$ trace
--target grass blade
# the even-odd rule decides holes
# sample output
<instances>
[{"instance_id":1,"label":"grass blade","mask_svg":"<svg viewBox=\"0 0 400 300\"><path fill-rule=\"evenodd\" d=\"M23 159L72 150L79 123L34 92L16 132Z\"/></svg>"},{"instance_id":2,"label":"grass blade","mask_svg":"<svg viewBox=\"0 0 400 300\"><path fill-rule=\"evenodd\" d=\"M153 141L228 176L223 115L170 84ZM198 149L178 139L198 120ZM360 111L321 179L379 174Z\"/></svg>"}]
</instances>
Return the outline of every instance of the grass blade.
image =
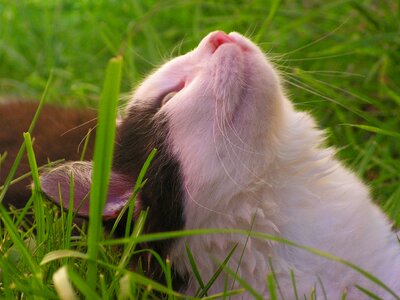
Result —
<instances>
[{"instance_id":1,"label":"grass blade","mask_svg":"<svg viewBox=\"0 0 400 300\"><path fill-rule=\"evenodd\" d=\"M226 291L219 293L214 294L206 297L200 298L203 300L222 299L226 299L228 297L234 296L242 294L245 290L246 289L236 289L234 290Z\"/></svg>"},{"instance_id":2,"label":"grass blade","mask_svg":"<svg viewBox=\"0 0 400 300\"><path fill-rule=\"evenodd\" d=\"M138 237L141 233L143 230L146 218L147 218L148 211L141 211L130 238L129 237L130 241L125 248L120 260L118 267L120 269L121 269L125 268L134 252L135 246L137 245L137 241ZM119 276L119 271L116 275L116 277Z\"/></svg>"},{"instance_id":3,"label":"grass blade","mask_svg":"<svg viewBox=\"0 0 400 300\"><path fill-rule=\"evenodd\" d=\"M38 170L36 160L33 149L31 137L29 133L24 133L23 135L27 152L28 160L32 174L33 184L34 182L32 194L34 207L35 220L37 227L37 233L36 237L38 245L42 245L45 240L45 221L44 206L41 192L41 188Z\"/></svg>"},{"instance_id":4,"label":"grass blade","mask_svg":"<svg viewBox=\"0 0 400 300\"><path fill-rule=\"evenodd\" d=\"M4 206L0 202L0 213L2 217L5 226L13 242L20 252L22 257L33 274L33 280L40 286L42 285L40 280L42 279L42 274L40 269L33 258L31 252L27 248L24 242L19 235L18 230L13 222Z\"/></svg>"},{"instance_id":5,"label":"grass blade","mask_svg":"<svg viewBox=\"0 0 400 300\"><path fill-rule=\"evenodd\" d=\"M92 130L90 127L87 134L85 137L83 148L81 153L80 160L84 160L84 159L87 149L89 142L91 136Z\"/></svg>"},{"instance_id":6,"label":"grass blade","mask_svg":"<svg viewBox=\"0 0 400 300\"><path fill-rule=\"evenodd\" d=\"M88 258L87 254L72 250L57 250L50 252L45 255L40 263L40 267L52 261L57 260L64 258L71 258L71 257L75 258L86 259Z\"/></svg>"},{"instance_id":7,"label":"grass blade","mask_svg":"<svg viewBox=\"0 0 400 300\"><path fill-rule=\"evenodd\" d=\"M371 299L378 300L384 300L378 296L370 291L358 285L356 285L356 288L366 295Z\"/></svg>"},{"instance_id":8,"label":"grass blade","mask_svg":"<svg viewBox=\"0 0 400 300\"><path fill-rule=\"evenodd\" d=\"M235 272L226 266L225 265L224 270L228 275L229 275L242 286L245 290L247 292L255 299L259 300L263 300L263 296L254 289L247 281L243 279Z\"/></svg>"},{"instance_id":9,"label":"grass blade","mask_svg":"<svg viewBox=\"0 0 400 300\"><path fill-rule=\"evenodd\" d=\"M294 293L295 299L295 300L299 300L297 288L294 272L291 268L290 272L290 276L291 280Z\"/></svg>"},{"instance_id":10,"label":"grass blade","mask_svg":"<svg viewBox=\"0 0 400 300\"><path fill-rule=\"evenodd\" d=\"M87 281L91 289L95 290L97 283L97 269L98 245L100 238L100 231L102 227L102 215L107 195L113 152L116 121L116 113L120 87L122 67L122 57L112 58L107 67L103 88L100 100L99 108L98 125L96 135L92 181L92 186L90 196L90 204L88 236L88 255L90 259L88 262Z\"/></svg>"},{"instance_id":11,"label":"grass blade","mask_svg":"<svg viewBox=\"0 0 400 300\"><path fill-rule=\"evenodd\" d=\"M205 296L208 291L211 287L212 285L219 276L224 269L227 264L232 256L238 245L237 243L231 250L228 254L224 260L220 265L216 271L204 287L201 291L198 297L202 297Z\"/></svg>"},{"instance_id":12,"label":"grass blade","mask_svg":"<svg viewBox=\"0 0 400 300\"><path fill-rule=\"evenodd\" d=\"M39 267L32 256L31 252L28 249L20 236L16 225L8 214L8 212L2 204L2 202L16 172L25 150L25 142L23 142L18 152L0 192L0 215L9 235L15 246L20 252L23 259L32 273L32 282L46 293L48 292L48 289L43 286L42 279L43 275ZM43 106L44 105L53 76L53 72L51 72L37 109L27 132L32 133Z\"/></svg>"},{"instance_id":13,"label":"grass blade","mask_svg":"<svg viewBox=\"0 0 400 300\"><path fill-rule=\"evenodd\" d=\"M71 171L70 180L70 191L69 208L67 214L66 229L66 233L64 241L64 249L70 249L71 236L73 223L74 201L74 176L72 172Z\"/></svg>"},{"instance_id":14,"label":"grass blade","mask_svg":"<svg viewBox=\"0 0 400 300\"><path fill-rule=\"evenodd\" d=\"M169 289L161 284L148 278L147 277L137 273L129 272L129 278L136 283L146 286L165 294L181 298L185 298L184 295Z\"/></svg>"},{"instance_id":15,"label":"grass blade","mask_svg":"<svg viewBox=\"0 0 400 300\"><path fill-rule=\"evenodd\" d=\"M283 294L282 290L279 284L278 279L277 279L275 270L272 262L272 258L270 257L269 256L268 261L271 271L270 276L271 274L273 276L273 280L272 284L274 284L275 293L277 289L279 293L279 296L280 294L282 300L285 300Z\"/></svg>"},{"instance_id":16,"label":"grass blade","mask_svg":"<svg viewBox=\"0 0 400 300\"><path fill-rule=\"evenodd\" d=\"M0 202L2 202L4 198L10 184L16 172L25 150L25 143L22 143L22 144L18 152L5 181L3 185L3 187L0 193ZM38 118L44 105L45 101L47 97L49 88L52 81L53 75L53 71L51 71L50 75L47 81L44 92L43 93L37 109L28 129L28 133L32 134Z\"/></svg>"},{"instance_id":17,"label":"grass blade","mask_svg":"<svg viewBox=\"0 0 400 300\"><path fill-rule=\"evenodd\" d=\"M192 253L188 244L185 245L186 252L189 260L190 266L191 264L192 271L201 289L204 290L205 286L200 274L199 270L196 263ZM204 296L208 296L206 292Z\"/></svg>"},{"instance_id":18,"label":"grass blade","mask_svg":"<svg viewBox=\"0 0 400 300\"><path fill-rule=\"evenodd\" d=\"M256 36L254 40L257 42L259 42L265 34L266 30L269 29L269 26L271 23L276 14L280 4L281 0L274 0L269 3L271 3L270 5L269 12L265 20L261 26L259 31Z\"/></svg>"},{"instance_id":19,"label":"grass blade","mask_svg":"<svg viewBox=\"0 0 400 300\"><path fill-rule=\"evenodd\" d=\"M125 237L127 237L130 235L131 229L132 220L135 206L135 203L138 191L140 190L145 183L144 178L145 175L153 159L157 152L157 149L153 149L147 158L140 172L135 184L134 190L131 201L127 202L129 203L129 208L126 225L125 232Z\"/></svg>"},{"instance_id":20,"label":"grass blade","mask_svg":"<svg viewBox=\"0 0 400 300\"><path fill-rule=\"evenodd\" d=\"M277 296L275 282L275 277L271 272L267 277L267 284L269 292L270 299L272 300L276 300L278 299Z\"/></svg>"},{"instance_id":21,"label":"grass blade","mask_svg":"<svg viewBox=\"0 0 400 300\"><path fill-rule=\"evenodd\" d=\"M358 128L364 130L371 132L389 136L400 138L400 133L393 131L383 129L373 126L366 125L350 124L342 124L345 125Z\"/></svg>"},{"instance_id":22,"label":"grass blade","mask_svg":"<svg viewBox=\"0 0 400 300\"><path fill-rule=\"evenodd\" d=\"M87 299L96 300L100 300L101 298L95 291L95 290L91 288L89 284L83 279L85 278L80 277L78 273L74 271L71 267L67 267L68 275L68 276L71 281L78 289Z\"/></svg>"}]
</instances>

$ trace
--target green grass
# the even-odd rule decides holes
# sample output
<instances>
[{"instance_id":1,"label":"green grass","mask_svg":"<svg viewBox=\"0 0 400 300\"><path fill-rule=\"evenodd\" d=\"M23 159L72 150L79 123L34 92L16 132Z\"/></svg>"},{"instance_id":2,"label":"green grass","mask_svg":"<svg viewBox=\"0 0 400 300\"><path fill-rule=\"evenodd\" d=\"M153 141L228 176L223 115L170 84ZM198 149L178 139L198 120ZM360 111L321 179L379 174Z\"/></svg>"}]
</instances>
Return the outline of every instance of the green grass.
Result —
<instances>
[{"instance_id":1,"label":"green grass","mask_svg":"<svg viewBox=\"0 0 400 300\"><path fill-rule=\"evenodd\" d=\"M316 118L319 125L328 131L327 144L339 147L338 156L370 185L375 199L391 217L396 225L400 224L400 1L390 0L378 1L255 1L72 1L62 0L22 1L0 0L0 98L40 99L68 106L89 106L111 111L104 119L104 136L98 141L98 151L112 153L111 137L115 103L105 103L99 95L107 93L118 94L119 85L116 76L107 77L106 66L111 57L122 57L121 93L126 94L152 69L170 58L194 48L204 35L213 30L238 31L248 35L258 42L282 73L287 91L299 109L310 111ZM57 290L70 290L78 297L110 299L158 298L156 291L165 293L168 299L180 296L170 288L171 275L168 262L158 258L167 279L167 287L148 280L140 271L132 272L125 266L130 254L120 248L133 249L138 242L205 232L201 231L146 235L141 234L141 226L147 217L144 213L131 234L120 240L103 240L102 234L96 231L99 219L89 225L89 233L83 230L72 238L64 232L72 232L71 215L45 203L45 210L39 209L41 203L40 194L34 192L27 208L17 213L9 213L0 205L1 224L0 295L6 298L57 298ZM187 247L187 253L197 278L203 287L197 294L213 298L206 293L211 283L197 271L196 260ZM278 281L271 274L265 281L274 299L280 299ZM29 135L24 135L35 183L37 173ZM97 162L99 178L106 181L110 163L104 160L104 166ZM32 224L22 216L30 213L29 206L33 207L33 213L44 217ZM240 278L234 279L256 297L260 296ZM223 294L214 296L226 297L244 290L231 291L228 286ZM0 193L0 200L12 178L12 171ZM236 275L222 263L219 272ZM337 259L312 249L305 249L317 255ZM4 154L0 148L0 167ZM27 153L23 144L20 156ZM59 276L53 280L53 274L59 270ZM93 189L105 186L98 182ZM98 190L99 195L105 195L106 191ZM368 274L363 275L379 284ZM297 288L293 274L293 289ZM310 291L309 300L316 296ZM259 238L272 239L268 235ZM35 190L41 187L35 184Z\"/></svg>"},{"instance_id":2,"label":"green grass","mask_svg":"<svg viewBox=\"0 0 400 300\"><path fill-rule=\"evenodd\" d=\"M118 96L119 96L122 66L122 57L112 58L107 67L104 83L99 105L98 120L98 124L96 134L96 139L93 162L94 166L93 170L92 185L90 195L90 204L88 235L88 255L89 261L87 279L90 286L95 290L97 279L97 266L96 261L98 257L98 245L101 240L101 226L104 207L106 202L111 171L113 154L116 123Z\"/></svg>"}]
</instances>

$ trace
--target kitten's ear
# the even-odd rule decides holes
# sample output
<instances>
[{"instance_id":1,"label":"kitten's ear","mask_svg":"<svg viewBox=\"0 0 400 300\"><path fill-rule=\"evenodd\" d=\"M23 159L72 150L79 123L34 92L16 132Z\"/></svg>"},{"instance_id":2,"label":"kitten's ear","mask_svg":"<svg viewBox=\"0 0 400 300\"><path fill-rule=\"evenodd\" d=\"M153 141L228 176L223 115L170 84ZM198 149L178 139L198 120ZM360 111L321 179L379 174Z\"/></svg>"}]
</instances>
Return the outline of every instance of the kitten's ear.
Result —
<instances>
[{"instance_id":1,"label":"kitten's ear","mask_svg":"<svg viewBox=\"0 0 400 300\"><path fill-rule=\"evenodd\" d=\"M60 165L41 174L40 178L42 190L46 196L57 204L68 210L70 206L70 180L72 174L74 181L73 205L75 213L82 217L89 217L89 203L92 173L93 166L92 162L86 161L78 161L76 162L71 162ZM133 191L135 182L128 176L112 171L110 181L108 195L103 213L103 219L108 220L115 219L129 200Z\"/></svg>"}]
</instances>

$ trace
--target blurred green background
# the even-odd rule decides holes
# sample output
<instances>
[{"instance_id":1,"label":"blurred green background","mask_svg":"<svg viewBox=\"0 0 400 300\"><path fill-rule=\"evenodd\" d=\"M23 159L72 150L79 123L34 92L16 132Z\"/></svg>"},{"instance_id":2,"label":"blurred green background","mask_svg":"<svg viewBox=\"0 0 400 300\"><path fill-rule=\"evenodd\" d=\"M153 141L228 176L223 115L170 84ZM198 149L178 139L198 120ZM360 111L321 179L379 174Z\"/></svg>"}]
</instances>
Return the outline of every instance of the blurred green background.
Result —
<instances>
[{"instance_id":1,"label":"blurred green background","mask_svg":"<svg viewBox=\"0 0 400 300\"><path fill-rule=\"evenodd\" d=\"M111 1L56 0L50 1L0 0L0 99L39 99L51 70L55 71L48 101L65 105L96 107L106 63L113 56L123 54L124 62L122 92L127 93L152 69L170 58L192 49L208 32L218 29L228 32L237 31L250 37L261 46L280 71L284 79L287 92L300 110L308 110L316 117L319 125L328 131L328 144L338 146L338 156L373 187L374 198L395 218L400 216L400 0L362 1L255 1ZM362 128L350 125L362 125Z\"/></svg>"}]
</instances>

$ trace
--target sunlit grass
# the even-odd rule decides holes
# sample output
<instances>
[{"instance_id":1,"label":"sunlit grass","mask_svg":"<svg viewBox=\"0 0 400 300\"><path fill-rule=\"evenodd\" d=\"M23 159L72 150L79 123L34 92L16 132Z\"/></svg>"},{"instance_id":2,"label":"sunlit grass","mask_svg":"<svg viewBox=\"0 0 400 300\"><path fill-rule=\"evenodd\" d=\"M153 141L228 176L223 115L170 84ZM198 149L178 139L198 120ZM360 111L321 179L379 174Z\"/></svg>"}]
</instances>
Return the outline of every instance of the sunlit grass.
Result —
<instances>
[{"instance_id":1,"label":"sunlit grass","mask_svg":"<svg viewBox=\"0 0 400 300\"><path fill-rule=\"evenodd\" d=\"M94 153L93 166L92 186L90 193L90 204L88 235L88 253L89 261L87 277L88 283L92 289L96 289L97 279L97 266L96 261L98 257L98 245L101 240L102 232L102 220L103 210L106 202L108 189L108 183L110 178L113 154L117 111L117 106L120 88L122 64L122 58L118 57L110 60L107 68L102 92L99 104L99 111L98 124L96 132L96 140Z\"/></svg>"},{"instance_id":2,"label":"sunlit grass","mask_svg":"<svg viewBox=\"0 0 400 300\"><path fill-rule=\"evenodd\" d=\"M400 100L400 36L399 32L400 6L398 1L381 1L378 6L372 1L336 1L332 2L310 1L234 1L223 3L219 1L132 1L119 4L109 1L22 1L0 0L0 24L8 24L0 27L0 97L42 98L41 105L46 101L60 104L99 107L103 113L104 137L97 131L97 153L103 157L111 154L116 101L104 102L106 98L115 100L119 90L119 75L122 79L121 92L126 93L151 69L171 57L190 50L210 31L218 29L246 33L258 42L282 74L287 92L299 108L311 111L321 126L328 129L328 144L339 147L338 156L371 185L375 197L396 224L400 226L400 164L399 160ZM225 230L203 230L154 234L141 234L147 213L142 213L134 227L128 228L124 239L110 239L100 231L101 195L105 195L110 162L95 158L95 165L101 169L93 189L99 205L90 216L89 232L72 224L72 213L59 210L45 201L35 191L24 209L10 213L0 204L1 225L0 294L7 299L41 297L47 299L61 298L68 299L85 297L89 299L158 299L163 294L166 299L180 298L181 293L172 290L172 276L169 262L153 253L165 275L165 285L149 280L139 269L134 272L127 265L138 243L199 234L241 234L288 244L294 247L304 247L284 240L253 232ZM186 252L200 288L196 296L225 298L246 291L257 299L263 297L226 265L236 248L233 248L212 278L203 278L189 247ZM220 274L229 274L242 288L233 291L229 285L220 295L209 295L209 288ZM21 137L21 149L14 168L28 149L35 190L40 189L32 148L29 134ZM104 82L109 82L110 96L102 84L108 59L118 56L124 59L123 69ZM348 262L317 250L305 247L301 249L349 266L377 284L383 286L376 278ZM279 284L271 272L264 281L273 299L280 299ZM5 182L0 182L0 201L13 179L14 167ZM293 290L300 300L305 297L296 293L296 273L292 275ZM0 149L0 165L6 154ZM316 297L311 289L307 299ZM36 117L27 131L31 133Z\"/></svg>"}]
</instances>

